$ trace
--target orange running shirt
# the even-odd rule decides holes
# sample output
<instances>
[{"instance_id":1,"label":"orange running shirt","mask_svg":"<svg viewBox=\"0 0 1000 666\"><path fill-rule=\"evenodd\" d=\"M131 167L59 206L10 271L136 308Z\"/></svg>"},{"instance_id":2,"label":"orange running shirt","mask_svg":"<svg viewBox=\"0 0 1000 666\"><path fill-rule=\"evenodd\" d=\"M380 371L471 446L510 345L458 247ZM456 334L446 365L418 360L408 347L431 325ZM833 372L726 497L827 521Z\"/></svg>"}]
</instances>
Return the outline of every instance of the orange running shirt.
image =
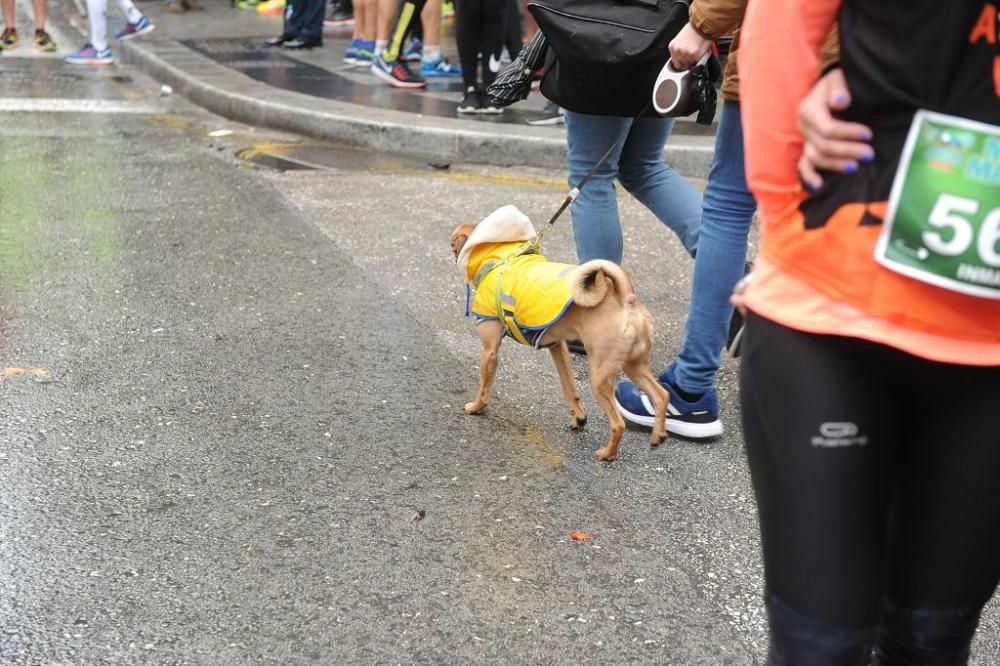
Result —
<instances>
[{"instance_id":1,"label":"orange running shirt","mask_svg":"<svg viewBox=\"0 0 1000 666\"><path fill-rule=\"evenodd\" d=\"M748 184L758 200L761 219L761 269L746 293L749 308L782 324L805 331L862 337L938 361L977 365L1000 365L1000 300L967 295L933 286L888 270L875 261L874 252L903 143L915 111L926 109L1000 126L1000 60L996 1L964 0L942 3L937 0L750 0L739 59ZM824 174L824 186L808 195L801 186L796 167L803 141L797 126L797 106L819 76L819 49L835 20L840 26L842 67L852 94L852 105L842 117L872 126L875 160L852 174Z\"/></svg>"}]
</instances>

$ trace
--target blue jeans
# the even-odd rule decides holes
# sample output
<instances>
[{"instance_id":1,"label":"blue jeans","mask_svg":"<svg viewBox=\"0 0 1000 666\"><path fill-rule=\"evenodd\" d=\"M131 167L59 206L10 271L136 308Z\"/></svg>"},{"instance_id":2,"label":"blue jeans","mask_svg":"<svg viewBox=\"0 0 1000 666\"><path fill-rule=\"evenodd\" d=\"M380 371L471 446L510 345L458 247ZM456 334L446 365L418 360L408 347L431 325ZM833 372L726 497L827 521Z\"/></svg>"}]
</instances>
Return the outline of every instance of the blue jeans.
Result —
<instances>
[{"instance_id":1,"label":"blue jeans","mask_svg":"<svg viewBox=\"0 0 1000 666\"><path fill-rule=\"evenodd\" d=\"M623 256L623 242L614 183L616 176L625 189L648 208L667 226L676 233L689 254L694 255L698 242L701 219L701 195L691 183L665 164L663 157L664 146L673 126L673 120L664 118L631 118L582 114L566 110L565 115L567 130L567 158L570 187L578 186L586 175L616 141L625 137L582 189L571 210L578 259L581 263L594 259L606 259L621 264Z\"/></svg>"},{"instance_id":2,"label":"blue jeans","mask_svg":"<svg viewBox=\"0 0 1000 666\"><path fill-rule=\"evenodd\" d=\"M715 150L703 201L702 227L694 269L690 306L684 339L677 359L674 376L679 388L696 395L714 389L715 376L721 362L721 354L726 341L733 309L729 299L736 284L743 277L746 258L748 234L756 208L756 203L746 184L744 164L743 136L738 102L724 101L715 142Z\"/></svg>"}]
</instances>

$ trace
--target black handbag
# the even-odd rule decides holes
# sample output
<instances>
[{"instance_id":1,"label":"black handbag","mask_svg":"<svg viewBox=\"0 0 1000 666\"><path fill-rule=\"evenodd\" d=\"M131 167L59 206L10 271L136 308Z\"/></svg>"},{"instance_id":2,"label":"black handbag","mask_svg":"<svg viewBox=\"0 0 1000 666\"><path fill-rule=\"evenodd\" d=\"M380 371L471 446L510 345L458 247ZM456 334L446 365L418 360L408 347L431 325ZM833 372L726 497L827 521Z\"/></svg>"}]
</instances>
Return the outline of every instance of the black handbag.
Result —
<instances>
[{"instance_id":1,"label":"black handbag","mask_svg":"<svg viewBox=\"0 0 1000 666\"><path fill-rule=\"evenodd\" d=\"M540 89L543 95L563 108L580 113L623 116L656 115L650 104L652 89L658 74L669 58L668 43L687 23L690 0L531 0L527 6L549 45Z\"/></svg>"}]
</instances>

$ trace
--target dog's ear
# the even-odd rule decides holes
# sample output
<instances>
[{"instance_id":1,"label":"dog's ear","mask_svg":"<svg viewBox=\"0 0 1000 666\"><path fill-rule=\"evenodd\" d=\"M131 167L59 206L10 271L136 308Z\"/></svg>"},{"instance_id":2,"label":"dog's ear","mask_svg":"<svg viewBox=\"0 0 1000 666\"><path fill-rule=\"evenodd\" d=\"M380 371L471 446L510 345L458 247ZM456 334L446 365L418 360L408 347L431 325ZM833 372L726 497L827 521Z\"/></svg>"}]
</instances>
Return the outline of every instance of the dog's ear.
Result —
<instances>
[{"instance_id":1,"label":"dog's ear","mask_svg":"<svg viewBox=\"0 0 1000 666\"><path fill-rule=\"evenodd\" d=\"M474 225L466 224L460 224L454 231L451 237L450 245L456 260L472 232Z\"/></svg>"}]
</instances>

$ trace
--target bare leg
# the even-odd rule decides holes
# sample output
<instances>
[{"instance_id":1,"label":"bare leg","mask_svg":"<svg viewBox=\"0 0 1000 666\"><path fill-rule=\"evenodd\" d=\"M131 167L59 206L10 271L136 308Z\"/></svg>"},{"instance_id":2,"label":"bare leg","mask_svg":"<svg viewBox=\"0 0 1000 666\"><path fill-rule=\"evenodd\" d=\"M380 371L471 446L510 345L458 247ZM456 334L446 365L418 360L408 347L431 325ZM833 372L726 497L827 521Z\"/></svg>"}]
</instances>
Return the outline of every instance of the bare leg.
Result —
<instances>
[{"instance_id":1,"label":"bare leg","mask_svg":"<svg viewBox=\"0 0 1000 666\"><path fill-rule=\"evenodd\" d=\"M570 429L577 430L586 423L587 417L582 405L580 396L575 379L572 373L568 349L565 341L560 341L555 345L549 348L550 353L558 372L563 394L570 408L571 416Z\"/></svg>"},{"instance_id":2,"label":"bare leg","mask_svg":"<svg viewBox=\"0 0 1000 666\"><path fill-rule=\"evenodd\" d=\"M465 404L464 408L467 414L479 414L485 410L490 396L498 359L498 351L503 338L503 324L497 320L490 320L482 323L478 326L478 332L482 345L482 350L480 360L480 383L476 399L471 402Z\"/></svg>"},{"instance_id":3,"label":"bare leg","mask_svg":"<svg viewBox=\"0 0 1000 666\"><path fill-rule=\"evenodd\" d=\"M440 47L441 43L441 35L442 3L438 0L429 0L425 5L421 13L421 18L423 25L423 41L426 46Z\"/></svg>"},{"instance_id":4,"label":"bare leg","mask_svg":"<svg viewBox=\"0 0 1000 666\"><path fill-rule=\"evenodd\" d=\"M47 14L47 0L33 0L33 6L35 22L35 30L44 30Z\"/></svg>"},{"instance_id":5,"label":"bare leg","mask_svg":"<svg viewBox=\"0 0 1000 666\"><path fill-rule=\"evenodd\" d=\"M0 9L1 7L5 25L5 28L11 29L15 29L15 0L0 0Z\"/></svg>"},{"instance_id":6,"label":"bare leg","mask_svg":"<svg viewBox=\"0 0 1000 666\"><path fill-rule=\"evenodd\" d=\"M376 39L377 0L353 0L355 22L353 38L369 41Z\"/></svg>"}]
</instances>

